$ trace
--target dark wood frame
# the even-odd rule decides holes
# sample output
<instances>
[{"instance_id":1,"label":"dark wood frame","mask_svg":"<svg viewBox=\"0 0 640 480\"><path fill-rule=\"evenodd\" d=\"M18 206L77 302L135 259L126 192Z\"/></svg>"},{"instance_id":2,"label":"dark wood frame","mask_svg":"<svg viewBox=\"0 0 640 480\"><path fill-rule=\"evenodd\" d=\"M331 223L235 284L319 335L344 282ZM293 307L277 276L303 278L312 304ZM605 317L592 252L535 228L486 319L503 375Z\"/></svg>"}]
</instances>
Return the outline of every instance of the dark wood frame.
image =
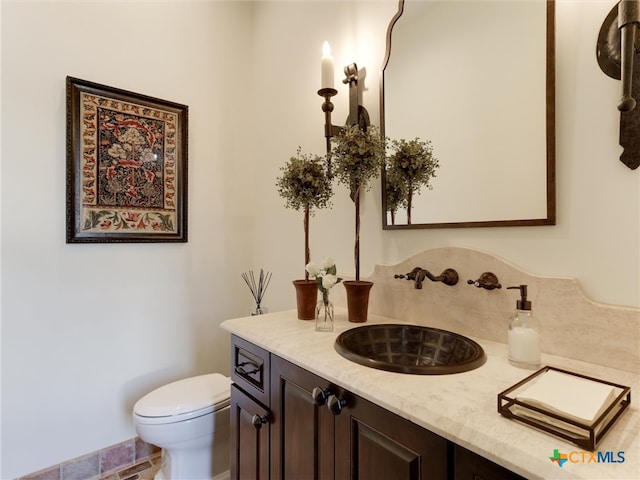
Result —
<instances>
[{"instance_id":1,"label":"dark wood frame","mask_svg":"<svg viewBox=\"0 0 640 480\"><path fill-rule=\"evenodd\" d=\"M556 149L555 126L555 52L556 48L555 35L555 0L546 0L546 46L547 50L546 61L546 202L546 218L514 220L499 220L437 223L401 224L395 225L389 224L387 220L387 199L385 191L386 179L385 170L383 166L381 177L382 217L382 226L384 230L417 229L494 227L529 226L537 226L556 225ZM385 136L385 109L384 80L385 72L391 52L393 27L404 12L404 0L398 0L398 9L388 26L386 37L386 52L381 69L380 82L380 112L381 134Z\"/></svg>"},{"instance_id":2,"label":"dark wood frame","mask_svg":"<svg viewBox=\"0 0 640 480\"><path fill-rule=\"evenodd\" d=\"M187 242L188 106L67 76L66 84L67 158L66 243L84 243Z\"/></svg>"}]
</instances>

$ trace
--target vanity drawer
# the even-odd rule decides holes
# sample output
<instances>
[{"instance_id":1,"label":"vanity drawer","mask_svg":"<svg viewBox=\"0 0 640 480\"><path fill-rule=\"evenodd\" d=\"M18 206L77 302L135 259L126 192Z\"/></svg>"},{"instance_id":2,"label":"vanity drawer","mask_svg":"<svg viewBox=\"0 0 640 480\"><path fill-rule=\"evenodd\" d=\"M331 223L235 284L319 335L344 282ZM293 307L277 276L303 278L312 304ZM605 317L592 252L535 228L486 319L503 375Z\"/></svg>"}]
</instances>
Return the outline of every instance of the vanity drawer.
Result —
<instances>
[{"instance_id":1,"label":"vanity drawer","mask_svg":"<svg viewBox=\"0 0 640 480\"><path fill-rule=\"evenodd\" d=\"M270 356L269 352L239 337L232 335L231 363L232 370L231 377L234 383L235 383L246 392L265 405L269 405L270 363Z\"/></svg>"}]
</instances>

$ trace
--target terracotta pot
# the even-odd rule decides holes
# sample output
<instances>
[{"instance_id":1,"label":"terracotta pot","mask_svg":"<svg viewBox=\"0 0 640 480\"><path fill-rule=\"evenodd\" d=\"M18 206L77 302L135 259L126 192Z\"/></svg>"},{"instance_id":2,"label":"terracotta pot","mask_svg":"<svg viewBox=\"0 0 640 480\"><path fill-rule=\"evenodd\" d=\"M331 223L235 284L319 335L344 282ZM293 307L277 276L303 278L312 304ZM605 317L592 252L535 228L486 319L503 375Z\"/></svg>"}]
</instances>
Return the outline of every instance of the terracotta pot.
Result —
<instances>
[{"instance_id":1,"label":"terracotta pot","mask_svg":"<svg viewBox=\"0 0 640 480\"><path fill-rule=\"evenodd\" d=\"M348 315L349 322L358 323L362 323L367 321L369 297L370 290L373 286L373 282L367 281L352 281L343 281L346 291Z\"/></svg>"},{"instance_id":2,"label":"terracotta pot","mask_svg":"<svg viewBox=\"0 0 640 480\"><path fill-rule=\"evenodd\" d=\"M318 285L315 280L294 280L293 283L296 290L297 307L298 319L303 320L315 320L315 310L317 301Z\"/></svg>"}]
</instances>

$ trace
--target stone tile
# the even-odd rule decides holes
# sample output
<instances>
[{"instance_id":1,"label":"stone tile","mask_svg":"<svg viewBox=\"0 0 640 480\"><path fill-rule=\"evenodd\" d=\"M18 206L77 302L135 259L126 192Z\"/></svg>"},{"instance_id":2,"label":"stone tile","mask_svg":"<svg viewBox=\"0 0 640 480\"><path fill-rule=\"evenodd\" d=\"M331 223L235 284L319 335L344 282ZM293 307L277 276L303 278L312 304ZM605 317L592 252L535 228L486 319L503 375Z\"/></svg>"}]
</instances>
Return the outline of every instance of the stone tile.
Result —
<instances>
[{"instance_id":1,"label":"stone tile","mask_svg":"<svg viewBox=\"0 0 640 480\"><path fill-rule=\"evenodd\" d=\"M140 462L122 469L104 475L98 480L154 480L155 475L159 470L161 466L161 452L159 452L154 455Z\"/></svg>"},{"instance_id":2,"label":"stone tile","mask_svg":"<svg viewBox=\"0 0 640 480\"><path fill-rule=\"evenodd\" d=\"M99 453L95 453L61 465L61 480L87 480L95 478L99 478L100 472L100 457Z\"/></svg>"},{"instance_id":3,"label":"stone tile","mask_svg":"<svg viewBox=\"0 0 640 480\"><path fill-rule=\"evenodd\" d=\"M155 475L159 471L160 465L158 464L159 465L152 466L152 468L142 471L138 474L137 473L138 477L137 479L126 479L128 480L154 480Z\"/></svg>"},{"instance_id":4,"label":"stone tile","mask_svg":"<svg viewBox=\"0 0 640 480\"><path fill-rule=\"evenodd\" d=\"M60 480L60 467L56 465L55 467L49 468L20 478L19 480Z\"/></svg>"},{"instance_id":5,"label":"stone tile","mask_svg":"<svg viewBox=\"0 0 640 480\"><path fill-rule=\"evenodd\" d=\"M148 443L142 440L138 437L136 437L135 442L135 460L136 462L143 459L159 454L161 450L160 448L154 445Z\"/></svg>"},{"instance_id":6,"label":"stone tile","mask_svg":"<svg viewBox=\"0 0 640 480\"><path fill-rule=\"evenodd\" d=\"M136 437L127 441L75 459L21 477L17 480L142 480L152 480L159 469L161 464L161 449Z\"/></svg>"},{"instance_id":7,"label":"stone tile","mask_svg":"<svg viewBox=\"0 0 640 480\"><path fill-rule=\"evenodd\" d=\"M134 442L126 442L101 451L100 458L100 466L102 475L114 471L121 469L134 463L135 447Z\"/></svg>"},{"instance_id":8,"label":"stone tile","mask_svg":"<svg viewBox=\"0 0 640 480\"><path fill-rule=\"evenodd\" d=\"M144 461L121 471L118 474L121 479L127 479L134 475L139 473L145 470L152 468L152 463L148 461Z\"/></svg>"}]
</instances>

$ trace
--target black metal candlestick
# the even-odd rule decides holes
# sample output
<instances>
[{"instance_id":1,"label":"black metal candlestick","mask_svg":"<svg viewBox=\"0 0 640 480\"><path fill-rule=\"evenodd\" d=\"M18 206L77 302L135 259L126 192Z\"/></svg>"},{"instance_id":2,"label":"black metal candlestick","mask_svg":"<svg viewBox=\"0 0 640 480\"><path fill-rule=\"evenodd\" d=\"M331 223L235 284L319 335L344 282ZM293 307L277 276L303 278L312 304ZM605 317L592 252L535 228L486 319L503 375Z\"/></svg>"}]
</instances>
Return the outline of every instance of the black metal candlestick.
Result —
<instances>
[{"instance_id":1,"label":"black metal candlestick","mask_svg":"<svg viewBox=\"0 0 640 480\"><path fill-rule=\"evenodd\" d=\"M329 177L332 178L331 161L331 137L338 134L341 128L331 124L331 114L334 108L334 104L331 102L331 98L339 93L333 88L323 88L318 91L318 95L322 96L325 100L322 105L322 110L325 115L325 132L327 156L327 172Z\"/></svg>"},{"instance_id":2,"label":"black metal candlestick","mask_svg":"<svg viewBox=\"0 0 640 480\"><path fill-rule=\"evenodd\" d=\"M369 117L368 113L364 107L358 103L358 69L356 64L352 63L344 68L345 78L342 83L349 85L349 115L345 124L352 125L358 125L365 131L369 124ZM339 93L333 88L322 88L316 93L325 99L321 108L325 115L325 132L327 155L327 168L329 177L332 177L331 164L331 137L339 134L343 127L333 125L331 121L331 114L334 108L331 98Z\"/></svg>"}]
</instances>

